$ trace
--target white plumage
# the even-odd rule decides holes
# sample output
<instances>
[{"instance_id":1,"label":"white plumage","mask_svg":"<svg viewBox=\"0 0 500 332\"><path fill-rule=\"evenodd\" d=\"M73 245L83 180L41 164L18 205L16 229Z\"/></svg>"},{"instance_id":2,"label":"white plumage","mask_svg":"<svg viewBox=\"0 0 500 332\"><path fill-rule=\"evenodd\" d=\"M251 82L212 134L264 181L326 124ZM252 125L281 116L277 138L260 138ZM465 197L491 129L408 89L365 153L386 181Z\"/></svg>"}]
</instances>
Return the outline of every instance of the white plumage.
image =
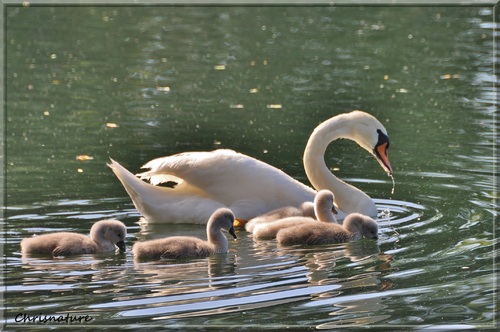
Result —
<instances>
[{"instance_id":1,"label":"white plumage","mask_svg":"<svg viewBox=\"0 0 500 332\"><path fill-rule=\"evenodd\" d=\"M284 206L299 206L306 201L313 201L316 191L292 178L281 170L254 158L231 150L222 149L209 152L187 152L152 160L143 166L147 171L135 176L113 159L109 165L124 187L138 210L148 222L167 223L205 223L213 212L218 208L225 207L232 210L238 220L246 220ZM337 219L342 220L347 213L358 212L373 216L377 214L376 206L370 197L358 189L336 178L329 170L324 161L324 154L327 146L336 139L345 138L353 140L374 155L388 173L393 173L387 156L389 144L386 129L372 116L360 110L349 113L337 115L319 125L312 134L307 144L304 155L304 165L307 176L317 190L328 189L334 193L339 212ZM173 188L155 186L166 181L173 181L179 183ZM149 180L149 184L141 179Z\"/></svg>"}]
</instances>

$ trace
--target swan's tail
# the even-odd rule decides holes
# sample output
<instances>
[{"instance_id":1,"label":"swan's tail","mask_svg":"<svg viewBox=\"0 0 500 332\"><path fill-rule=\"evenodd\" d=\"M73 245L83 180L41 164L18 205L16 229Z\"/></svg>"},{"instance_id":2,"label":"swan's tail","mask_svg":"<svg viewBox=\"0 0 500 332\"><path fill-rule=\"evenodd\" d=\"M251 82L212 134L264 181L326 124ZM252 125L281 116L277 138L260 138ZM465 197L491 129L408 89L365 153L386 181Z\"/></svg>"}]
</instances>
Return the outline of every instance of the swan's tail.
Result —
<instances>
[{"instance_id":1,"label":"swan's tail","mask_svg":"<svg viewBox=\"0 0 500 332\"><path fill-rule=\"evenodd\" d=\"M188 223L205 224L213 211L223 206L222 204L207 197L200 196L198 191L184 183L175 189L153 185L143 181L130 172L113 159L108 165L120 181L131 199L134 205L139 212L148 222L171 223Z\"/></svg>"},{"instance_id":2,"label":"swan's tail","mask_svg":"<svg viewBox=\"0 0 500 332\"><path fill-rule=\"evenodd\" d=\"M142 197L146 195L152 191L162 191L162 188L151 185L143 181L130 172L116 161L110 158L111 162L107 166L111 168L111 169L120 181L125 189L132 200L134 205L139 212L144 215L147 215L147 208L144 204Z\"/></svg>"}]
</instances>

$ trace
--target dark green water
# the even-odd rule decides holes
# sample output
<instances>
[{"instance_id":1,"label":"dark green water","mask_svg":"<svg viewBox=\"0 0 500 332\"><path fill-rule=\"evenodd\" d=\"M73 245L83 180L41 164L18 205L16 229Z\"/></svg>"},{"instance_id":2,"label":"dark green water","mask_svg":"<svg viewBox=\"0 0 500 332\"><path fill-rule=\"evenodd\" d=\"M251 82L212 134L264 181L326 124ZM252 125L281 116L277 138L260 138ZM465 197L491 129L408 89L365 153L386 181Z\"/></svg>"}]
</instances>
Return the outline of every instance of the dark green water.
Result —
<instances>
[{"instance_id":1,"label":"dark green water","mask_svg":"<svg viewBox=\"0 0 500 332\"><path fill-rule=\"evenodd\" d=\"M497 236L495 232L496 202L496 79L493 74L494 38L499 35L494 8L485 5L476 7L412 6L389 7L280 6L48 7L5 7L5 158L3 236L5 262L3 314L8 328L41 327L41 322L23 323L20 315L87 315L93 319L83 326L169 327L248 327L357 328L367 326L394 329L432 328L494 328L495 322ZM376 199L381 227L379 240L312 248L278 249L274 241L255 241L242 229L226 257L174 263L162 262L134 265L130 252L115 256L89 256L60 259L21 258L19 240L34 234L64 230L86 233L94 221L109 217L121 219L128 227L127 246L158 233L204 236L204 228L196 225L138 225L139 214L106 164L111 156L135 173L147 160L184 151L230 148L268 162L307 184L301 157L308 137L316 125L333 115L361 108L376 116L387 127L391 140L390 156L396 182L395 192L391 195L392 183L374 160L352 142L338 141L327 151L326 162L340 177L354 184ZM67 329L66 324L55 324L54 328Z\"/></svg>"}]
</instances>

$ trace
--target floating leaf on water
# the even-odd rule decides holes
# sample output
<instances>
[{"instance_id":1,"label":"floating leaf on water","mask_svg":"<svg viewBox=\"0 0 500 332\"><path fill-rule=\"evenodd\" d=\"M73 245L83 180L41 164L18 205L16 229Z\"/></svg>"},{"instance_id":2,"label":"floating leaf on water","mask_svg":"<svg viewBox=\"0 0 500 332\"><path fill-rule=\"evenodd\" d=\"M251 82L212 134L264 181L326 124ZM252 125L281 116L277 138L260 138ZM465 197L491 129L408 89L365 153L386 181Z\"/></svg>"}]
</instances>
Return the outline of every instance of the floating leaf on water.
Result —
<instances>
[{"instance_id":1,"label":"floating leaf on water","mask_svg":"<svg viewBox=\"0 0 500 332\"><path fill-rule=\"evenodd\" d=\"M446 80L453 79L459 79L461 76L458 74L445 74L440 76L440 79Z\"/></svg>"},{"instance_id":2,"label":"floating leaf on water","mask_svg":"<svg viewBox=\"0 0 500 332\"><path fill-rule=\"evenodd\" d=\"M76 160L83 161L89 160L93 160L94 158L94 157L87 155L78 155L76 158Z\"/></svg>"},{"instance_id":3,"label":"floating leaf on water","mask_svg":"<svg viewBox=\"0 0 500 332\"><path fill-rule=\"evenodd\" d=\"M235 109L243 109L244 107L244 105L242 104L232 104L231 103L230 108Z\"/></svg>"},{"instance_id":4,"label":"floating leaf on water","mask_svg":"<svg viewBox=\"0 0 500 332\"><path fill-rule=\"evenodd\" d=\"M225 70L226 68L226 66L222 64L214 66L214 69L217 70Z\"/></svg>"},{"instance_id":5,"label":"floating leaf on water","mask_svg":"<svg viewBox=\"0 0 500 332\"><path fill-rule=\"evenodd\" d=\"M109 128L118 128L119 126L118 124L109 122L107 124L106 122L106 127Z\"/></svg>"},{"instance_id":6,"label":"floating leaf on water","mask_svg":"<svg viewBox=\"0 0 500 332\"><path fill-rule=\"evenodd\" d=\"M166 86L160 87L159 85L157 88L157 91L164 92L168 92L170 91L170 87Z\"/></svg>"},{"instance_id":7,"label":"floating leaf on water","mask_svg":"<svg viewBox=\"0 0 500 332\"><path fill-rule=\"evenodd\" d=\"M44 116L49 116L50 114L51 113L47 110L46 109L43 113Z\"/></svg>"},{"instance_id":8,"label":"floating leaf on water","mask_svg":"<svg viewBox=\"0 0 500 332\"><path fill-rule=\"evenodd\" d=\"M408 90L403 88L401 88L397 90L397 92L402 93L408 93Z\"/></svg>"},{"instance_id":9,"label":"floating leaf on water","mask_svg":"<svg viewBox=\"0 0 500 332\"><path fill-rule=\"evenodd\" d=\"M83 173L84 172L83 169L79 168L77 170L78 173Z\"/></svg>"},{"instance_id":10,"label":"floating leaf on water","mask_svg":"<svg viewBox=\"0 0 500 332\"><path fill-rule=\"evenodd\" d=\"M280 104L269 104L268 103L267 108L272 109L281 109L282 107L282 105Z\"/></svg>"},{"instance_id":11,"label":"floating leaf on water","mask_svg":"<svg viewBox=\"0 0 500 332\"><path fill-rule=\"evenodd\" d=\"M252 88L252 90L251 88L249 92L252 93L257 93L258 92L258 88Z\"/></svg>"}]
</instances>

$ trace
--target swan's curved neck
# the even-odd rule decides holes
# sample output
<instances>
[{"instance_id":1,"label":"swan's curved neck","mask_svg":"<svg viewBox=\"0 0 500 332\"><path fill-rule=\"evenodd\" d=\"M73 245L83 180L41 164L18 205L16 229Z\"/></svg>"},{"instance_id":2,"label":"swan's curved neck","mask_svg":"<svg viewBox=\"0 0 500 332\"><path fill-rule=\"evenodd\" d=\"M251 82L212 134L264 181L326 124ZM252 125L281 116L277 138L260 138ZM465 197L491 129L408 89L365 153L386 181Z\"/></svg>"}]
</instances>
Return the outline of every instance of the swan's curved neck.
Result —
<instances>
[{"instance_id":1,"label":"swan's curved neck","mask_svg":"<svg viewBox=\"0 0 500 332\"><path fill-rule=\"evenodd\" d=\"M338 139L343 138L350 139L358 142L358 133L356 129L356 124L349 116L341 115L330 119L322 123L314 130L309 139L306 146L303 158L305 171L307 176L313 187L317 190L328 189L334 193L336 202L340 209L346 213L358 212L363 214L372 216L377 214L377 209L372 199L362 191L344 182L333 175L328 168L325 162L324 157L327 148L330 143Z\"/></svg>"}]
</instances>

